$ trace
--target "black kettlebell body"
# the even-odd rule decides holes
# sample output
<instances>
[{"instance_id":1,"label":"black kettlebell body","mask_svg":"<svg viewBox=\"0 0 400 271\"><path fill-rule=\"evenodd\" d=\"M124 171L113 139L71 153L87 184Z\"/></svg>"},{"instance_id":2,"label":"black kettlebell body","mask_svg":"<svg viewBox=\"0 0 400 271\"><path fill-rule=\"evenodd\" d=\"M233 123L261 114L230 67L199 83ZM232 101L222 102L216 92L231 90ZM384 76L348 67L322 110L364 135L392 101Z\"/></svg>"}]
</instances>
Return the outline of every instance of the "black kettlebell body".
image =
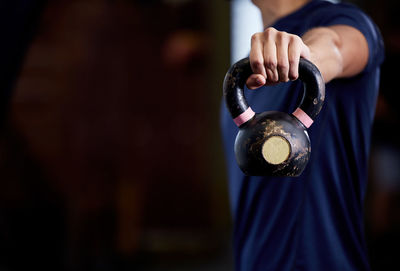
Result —
<instances>
[{"instance_id":1,"label":"black kettlebell body","mask_svg":"<svg viewBox=\"0 0 400 271\"><path fill-rule=\"evenodd\" d=\"M224 96L226 104L234 121L238 125L239 129L235 142L234 149L237 162L240 168L246 175L259 176L299 176L307 166L311 151L311 145L307 130L322 108L325 95L325 85L321 75L315 65L304 59L300 59L299 70L299 78L304 84L304 96L298 108L291 114L275 111L268 111L260 113L253 112L246 102L243 90L246 80L252 73L248 57L232 65L225 77L224 84Z\"/></svg>"},{"instance_id":2,"label":"black kettlebell body","mask_svg":"<svg viewBox=\"0 0 400 271\"><path fill-rule=\"evenodd\" d=\"M311 148L308 134L304 126L294 117L286 113L275 111L269 111L257 114L253 118L240 128L236 137L234 149L238 165L246 175L263 176L261 175L282 176L297 176L304 170L310 155Z\"/></svg>"}]
</instances>

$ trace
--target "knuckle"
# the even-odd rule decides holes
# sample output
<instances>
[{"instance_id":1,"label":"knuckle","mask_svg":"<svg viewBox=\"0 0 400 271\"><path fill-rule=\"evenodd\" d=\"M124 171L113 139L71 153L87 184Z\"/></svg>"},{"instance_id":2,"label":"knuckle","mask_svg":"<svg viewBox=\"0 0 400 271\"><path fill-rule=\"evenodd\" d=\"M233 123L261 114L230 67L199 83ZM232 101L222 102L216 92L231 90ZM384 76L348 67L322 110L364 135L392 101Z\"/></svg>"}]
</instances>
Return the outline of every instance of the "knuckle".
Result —
<instances>
[{"instance_id":1,"label":"knuckle","mask_svg":"<svg viewBox=\"0 0 400 271\"><path fill-rule=\"evenodd\" d=\"M272 27L269 27L264 30L264 35L267 37L269 37L276 34L277 30L276 29Z\"/></svg>"},{"instance_id":2,"label":"knuckle","mask_svg":"<svg viewBox=\"0 0 400 271\"><path fill-rule=\"evenodd\" d=\"M278 71L279 70L283 72L287 72L289 69L289 64L285 62L281 62L277 64Z\"/></svg>"},{"instance_id":3,"label":"knuckle","mask_svg":"<svg viewBox=\"0 0 400 271\"><path fill-rule=\"evenodd\" d=\"M267 60L266 58L264 63L267 68L272 70L275 69L276 69L277 65L277 61L271 58L268 58Z\"/></svg>"},{"instance_id":4,"label":"knuckle","mask_svg":"<svg viewBox=\"0 0 400 271\"><path fill-rule=\"evenodd\" d=\"M263 65L262 61L258 60L260 59L254 59L256 60L252 60L251 65L251 67L254 69L252 70L258 71L262 69Z\"/></svg>"},{"instance_id":5,"label":"knuckle","mask_svg":"<svg viewBox=\"0 0 400 271\"><path fill-rule=\"evenodd\" d=\"M280 31L276 33L277 38L281 40L287 39L289 37L287 32L281 31Z\"/></svg>"},{"instance_id":6,"label":"knuckle","mask_svg":"<svg viewBox=\"0 0 400 271\"><path fill-rule=\"evenodd\" d=\"M259 39L259 34L261 33L256 33L252 35L251 38L251 42L253 43L258 41Z\"/></svg>"},{"instance_id":7,"label":"knuckle","mask_svg":"<svg viewBox=\"0 0 400 271\"><path fill-rule=\"evenodd\" d=\"M291 34L289 38L290 38L290 42L298 44L303 43L302 39L298 36L296 35Z\"/></svg>"}]
</instances>

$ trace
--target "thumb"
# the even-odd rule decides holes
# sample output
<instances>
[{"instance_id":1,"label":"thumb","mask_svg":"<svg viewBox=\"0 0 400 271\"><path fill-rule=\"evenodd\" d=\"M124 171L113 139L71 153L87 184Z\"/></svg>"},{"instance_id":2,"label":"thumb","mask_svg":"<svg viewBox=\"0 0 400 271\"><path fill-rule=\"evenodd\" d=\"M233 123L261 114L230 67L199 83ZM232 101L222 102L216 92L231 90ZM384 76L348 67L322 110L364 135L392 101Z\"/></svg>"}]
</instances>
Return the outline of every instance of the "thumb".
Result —
<instances>
[{"instance_id":1,"label":"thumb","mask_svg":"<svg viewBox=\"0 0 400 271\"><path fill-rule=\"evenodd\" d=\"M266 84L266 79L263 75L259 74L253 74L247 79L246 84L248 88L253 90L258 88Z\"/></svg>"}]
</instances>

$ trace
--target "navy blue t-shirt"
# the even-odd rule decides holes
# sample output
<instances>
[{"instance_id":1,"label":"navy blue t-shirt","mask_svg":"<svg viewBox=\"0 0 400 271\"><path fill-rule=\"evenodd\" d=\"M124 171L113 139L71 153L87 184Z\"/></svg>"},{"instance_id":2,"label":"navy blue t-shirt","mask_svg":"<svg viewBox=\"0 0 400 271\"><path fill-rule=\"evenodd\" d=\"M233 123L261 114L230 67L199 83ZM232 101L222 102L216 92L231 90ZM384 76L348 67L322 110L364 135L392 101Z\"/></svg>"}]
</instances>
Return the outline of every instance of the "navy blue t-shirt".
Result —
<instances>
[{"instance_id":1,"label":"navy blue t-shirt","mask_svg":"<svg viewBox=\"0 0 400 271\"><path fill-rule=\"evenodd\" d=\"M384 51L382 39L377 28L365 14L353 5L340 3L334 4L326 1L316 0L310 2L295 12L279 20L273 25L276 29L301 36L310 29L316 27L342 24L352 26L362 32L368 42L369 50L368 64L362 73L351 78L333 80L326 85L326 99L322 110L308 131L311 142L311 155L308 165L300 177L292 178L249 177L244 175L236 164L233 147L238 130L223 103L221 114L221 120L228 171L231 206L234 223L234 255L236 271L265 270L305 270L309 271L318 270L369 270L368 260L363 227L363 202L366 190L367 168L371 131L379 85L380 67L384 57ZM246 98L255 112L276 110L290 113L295 110L303 87L299 80L271 87L264 87L255 91L245 90Z\"/></svg>"}]
</instances>

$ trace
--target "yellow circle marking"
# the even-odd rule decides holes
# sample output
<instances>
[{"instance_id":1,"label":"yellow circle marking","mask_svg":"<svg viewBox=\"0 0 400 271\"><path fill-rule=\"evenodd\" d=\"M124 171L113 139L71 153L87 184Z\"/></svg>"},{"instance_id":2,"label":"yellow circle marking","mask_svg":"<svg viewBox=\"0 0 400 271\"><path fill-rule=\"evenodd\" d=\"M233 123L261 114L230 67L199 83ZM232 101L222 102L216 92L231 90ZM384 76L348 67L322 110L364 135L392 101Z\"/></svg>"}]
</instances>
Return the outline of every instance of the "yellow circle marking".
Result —
<instances>
[{"instance_id":1,"label":"yellow circle marking","mask_svg":"<svg viewBox=\"0 0 400 271\"><path fill-rule=\"evenodd\" d=\"M276 165L280 164L287 160L289 156L290 152L290 146L287 140L284 138L280 136L272 136L265 141L262 148L262 154L264 158L268 163Z\"/></svg>"}]
</instances>

